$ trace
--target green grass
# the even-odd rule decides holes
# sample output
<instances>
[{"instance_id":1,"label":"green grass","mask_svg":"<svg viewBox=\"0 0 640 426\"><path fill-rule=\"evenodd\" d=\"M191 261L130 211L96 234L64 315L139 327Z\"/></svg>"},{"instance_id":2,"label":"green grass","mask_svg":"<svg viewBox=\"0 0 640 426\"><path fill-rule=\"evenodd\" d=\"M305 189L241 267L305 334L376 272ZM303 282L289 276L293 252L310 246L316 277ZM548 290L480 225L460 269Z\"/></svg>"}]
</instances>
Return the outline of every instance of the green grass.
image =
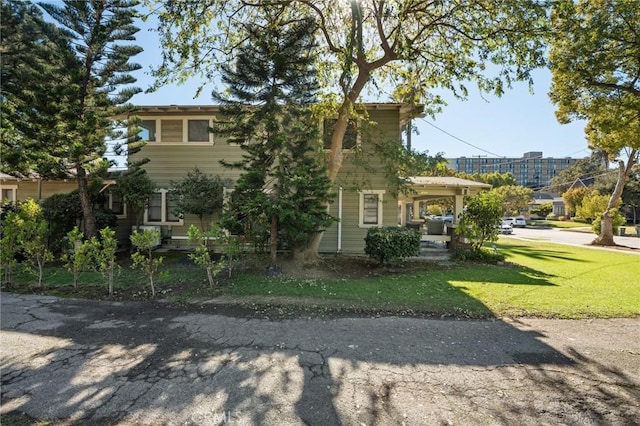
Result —
<instances>
[{"instance_id":1,"label":"green grass","mask_svg":"<svg viewBox=\"0 0 640 426\"><path fill-rule=\"evenodd\" d=\"M370 265L361 265L364 278L324 279L308 279L287 277L266 278L263 268L253 273L238 273L226 284L213 289L209 288L203 271L186 261L184 254L168 254L165 263L170 274L157 282L159 297L178 302L221 296L240 302L308 308L316 305L326 309L341 309L463 317L520 316L583 318L635 317L640 315L640 255L540 242L510 240L496 246L507 258L505 265L488 265L465 263L450 267L439 267L429 263L418 267L415 262L392 271L388 268L377 268ZM20 284L2 288L7 291L32 292L74 297L107 298L105 280L100 274L83 274L78 290L71 286L71 275L59 267L49 267L45 276L46 290L36 289L32 276L18 276ZM147 300L150 296L146 278L139 272L123 267L117 279L115 300Z\"/></svg>"},{"instance_id":2,"label":"green grass","mask_svg":"<svg viewBox=\"0 0 640 426\"><path fill-rule=\"evenodd\" d=\"M574 318L598 317L599 318L640 316L640 257L636 255L563 245L514 241L507 244L499 244L498 249L507 256L508 265L487 265L465 264L454 268L362 279L327 280L273 279L246 275L236 278L231 286L225 289L226 294L237 296L273 296L310 298L335 301L336 305L367 309L420 312L437 315L452 315L476 317L494 316L528 316Z\"/></svg>"}]
</instances>

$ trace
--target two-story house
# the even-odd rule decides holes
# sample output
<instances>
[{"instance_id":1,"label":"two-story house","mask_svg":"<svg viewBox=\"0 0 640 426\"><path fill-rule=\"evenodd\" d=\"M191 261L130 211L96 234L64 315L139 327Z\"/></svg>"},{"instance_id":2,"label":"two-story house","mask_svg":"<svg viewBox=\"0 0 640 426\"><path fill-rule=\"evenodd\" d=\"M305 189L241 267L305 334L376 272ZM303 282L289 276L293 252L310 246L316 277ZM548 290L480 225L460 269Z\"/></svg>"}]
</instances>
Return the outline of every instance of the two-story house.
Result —
<instances>
[{"instance_id":1,"label":"two-story house","mask_svg":"<svg viewBox=\"0 0 640 426\"><path fill-rule=\"evenodd\" d=\"M329 212L340 220L324 232L320 252L363 252L365 238L368 228L379 226L394 226L398 224L398 199L389 191L385 170L384 160L379 153L379 145L387 143L401 143L401 131L408 120L422 114L422 106L413 107L395 103L365 104L367 120L366 126L356 121L351 122L344 139L344 162L334 186L335 198ZM198 224L197 219L188 215L181 217L175 214L171 199L167 196L172 181L179 181L196 166L202 172L237 181L241 171L224 168L219 161L232 162L241 159L243 152L239 146L228 143L226 139L212 134L208 130L219 111L218 106L139 106L136 115L140 118L141 136L149 142L136 156L151 160L144 167L150 177L160 189L151 199L143 221L146 226L158 226L165 239L184 239L190 224ZM327 118L319 125L324 133L324 143L327 148L333 119ZM233 191L232 186L224 191Z\"/></svg>"}]
</instances>

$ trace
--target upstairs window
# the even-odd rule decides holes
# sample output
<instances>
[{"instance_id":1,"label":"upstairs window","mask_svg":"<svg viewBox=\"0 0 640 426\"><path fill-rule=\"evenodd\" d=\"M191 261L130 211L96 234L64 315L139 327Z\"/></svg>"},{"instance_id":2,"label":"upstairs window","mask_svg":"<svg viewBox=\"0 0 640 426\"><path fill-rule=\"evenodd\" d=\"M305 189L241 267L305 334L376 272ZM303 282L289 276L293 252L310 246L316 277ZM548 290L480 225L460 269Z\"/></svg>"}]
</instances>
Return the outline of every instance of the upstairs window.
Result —
<instances>
[{"instance_id":1,"label":"upstairs window","mask_svg":"<svg viewBox=\"0 0 640 426\"><path fill-rule=\"evenodd\" d=\"M209 120L188 120L188 142L209 142Z\"/></svg>"},{"instance_id":2,"label":"upstairs window","mask_svg":"<svg viewBox=\"0 0 640 426\"><path fill-rule=\"evenodd\" d=\"M359 143L359 138L357 124L357 120L350 119L343 139L343 149L348 150L356 148ZM338 119L325 119L323 123L323 143L324 149L331 149L331 141L333 133L337 120Z\"/></svg>"},{"instance_id":3,"label":"upstairs window","mask_svg":"<svg viewBox=\"0 0 640 426\"><path fill-rule=\"evenodd\" d=\"M140 129L139 136L143 139L149 142L156 142L156 120L142 120L139 126Z\"/></svg>"}]
</instances>

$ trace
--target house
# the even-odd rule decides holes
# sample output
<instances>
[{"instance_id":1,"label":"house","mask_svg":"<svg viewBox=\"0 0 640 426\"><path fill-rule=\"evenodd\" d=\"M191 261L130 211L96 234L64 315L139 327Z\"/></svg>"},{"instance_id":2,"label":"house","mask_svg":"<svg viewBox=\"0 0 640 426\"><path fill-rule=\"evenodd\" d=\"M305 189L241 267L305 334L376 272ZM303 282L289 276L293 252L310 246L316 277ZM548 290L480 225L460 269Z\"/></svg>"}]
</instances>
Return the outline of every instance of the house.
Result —
<instances>
[{"instance_id":1,"label":"house","mask_svg":"<svg viewBox=\"0 0 640 426\"><path fill-rule=\"evenodd\" d=\"M31 198L38 200L46 198L54 194L61 193L67 193L77 189L77 183L75 179L71 177L67 179L43 179L36 176L24 177L18 177L10 175L4 173L0 173L0 189L1 195L0 197L3 202L8 201L13 203L25 200Z\"/></svg>"},{"instance_id":2,"label":"house","mask_svg":"<svg viewBox=\"0 0 640 426\"><path fill-rule=\"evenodd\" d=\"M323 237L319 252L363 253L364 239L369 228L379 226L396 226L398 222L398 200L390 190L384 172L385 168L384 159L376 153L375 144L401 143L401 131L409 119L422 115L423 107L394 103L370 103L363 106L367 122L351 122L345 136L343 165L334 186L335 200L330 206L329 212L340 220L327 229ZM143 220L144 225L157 227L165 240L184 240L191 224L199 225L197 219L188 215L181 217L175 214L171 199L167 196L172 181L179 181L196 166L202 172L236 181L240 175L240 170L224 168L219 161L233 162L241 159L243 152L239 146L227 142L225 138L209 133L208 129L219 112L218 106L140 106L135 115L140 119L141 137L149 142L133 159L146 158L150 160L143 168L160 189L152 198ZM328 118L319 124L324 134L324 142L326 147L333 119ZM232 185L225 192L233 191Z\"/></svg>"}]
</instances>

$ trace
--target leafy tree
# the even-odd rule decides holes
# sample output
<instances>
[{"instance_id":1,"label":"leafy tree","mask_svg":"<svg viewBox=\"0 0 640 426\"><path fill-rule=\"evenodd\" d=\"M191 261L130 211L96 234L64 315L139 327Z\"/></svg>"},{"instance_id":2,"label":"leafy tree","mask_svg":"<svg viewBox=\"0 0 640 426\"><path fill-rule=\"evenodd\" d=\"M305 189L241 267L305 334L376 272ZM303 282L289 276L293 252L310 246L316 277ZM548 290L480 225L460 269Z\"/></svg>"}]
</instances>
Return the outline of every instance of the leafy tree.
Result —
<instances>
[{"instance_id":1,"label":"leafy tree","mask_svg":"<svg viewBox=\"0 0 640 426\"><path fill-rule=\"evenodd\" d=\"M28 199L20 204L20 209L14 222L18 229L18 243L20 246L20 251L25 257L30 270L38 277L38 285L42 288L42 281L45 264L53 259L53 255L47 245L47 224L43 216L41 206L33 199Z\"/></svg>"},{"instance_id":2,"label":"leafy tree","mask_svg":"<svg viewBox=\"0 0 640 426\"><path fill-rule=\"evenodd\" d=\"M617 160L618 168L618 181L601 216L602 222L600 234L593 244L614 245L613 235L612 210L618 205L626 182L640 154L640 89L638 77L640 73L640 38L640 10L636 2L608 0L561 0L553 3L552 16L553 33L550 56L552 75L551 99L557 106L557 117L562 124L577 118L588 120L585 132L591 147L596 148L607 154L609 161Z\"/></svg>"},{"instance_id":3,"label":"leafy tree","mask_svg":"<svg viewBox=\"0 0 640 426\"><path fill-rule=\"evenodd\" d=\"M553 212L553 203L549 202L545 203L543 203L536 209L532 210L532 214L535 214L544 218L548 215Z\"/></svg>"},{"instance_id":4,"label":"leafy tree","mask_svg":"<svg viewBox=\"0 0 640 426\"><path fill-rule=\"evenodd\" d=\"M63 169L65 173L72 169L77 181L84 220L83 225L87 237L96 236L96 222L89 194L90 177L98 176L110 165L103 157L106 150L105 140L109 138L127 146L130 155L140 146L135 131L126 137L126 127L112 125L112 118L131 109L123 104L140 90L129 86L136 81L129 73L141 67L128 61L142 50L137 46L122 44L133 40L138 29L132 24L135 17L137 0L95 0L81 1L65 0L62 5L44 3L40 5L62 28L54 35L42 32L40 38L27 40L25 51L40 43L55 45L51 52L51 66L44 67L39 63L33 66L28 63L12 62L17 68L11 70L14 75L21 73L23 66L28 79L24 87L19 84L9 85L10 98L21 100L12 104L19 120L12 120L14 127L12 133L19 140L29 140L37 155L36 171L50 173ZM43 116L37 120L27 120L35 113ZM41 95L31 95L32 91L38 91ZM43 120L49 124L43 127Z\"/></svg>"},{"instance_id":5,"label":"leafy tree","mask_svg":"<svg viewBox=\"0 0 640 426\"><path fill-rule=\"evenodd\" d=\"M222 229L212 223L211 229L205 232L198 229L195 225L191 225L187 234L189 241L197 244L193 252L189 254L189 258L205 270L210 287L214 287L216 276L225 269L226 263L224 258L215 259L211 255L208 245L209 240L225 243L228 238Z\"/></svg>"},{"instance_id":6,"label":"leafy tree","mask_svg":"<svg viewBox=\"0 0 640 426\"><path fill-rule=\"evenodd\" d=\"M62 255L62 259L65 263L63 266L73 274L73 282L74 288L77 288L79 278L81 273L90 269L93 260L92 257L92 251L90 247L91 240L85 241L84 236L76 225L67 235L68 251Z\"/></svg>"},{"instance_id":7,"label":"leafy tree","mask_svg":"<svg viewBox=\"0 0 640 426\"><path fill-rule=\"evenodd\" d=\"M565 205L567 209L567 214L571 216L575 215L579 206L582 204L583 199L594 192L593 188L581 187L569 190L564 193L562 197Z\"/></svg>"},{"instance_id":8,"label":"leafy tree","mask_svg":"<svg viewBox=\"0 0 640 426\"><path fill-rule=\"evenodd\" d=\"M160 238L160 230L146 229L142 232L135 230L130 237L132 243L136 250L132 255L132 267L143 271L148 278L153 298L156 295L154 279L157 276L164 259L162 256L154 258L153 251L156 245L156 241Z\"/></svg>"},{"instance_id":9,"label":"leafy tree","mask_svg":"<svg viewBox=\"0 0 640 426\"><path fill-rule=\"evenodd\" d=\"M21 250L20 237L21 219L19 215L19 206L13 205L11 209L7 209L7 205L3 205L0 223L0 266L2 269L3 282L12 283L13 279L13 272L18 263L16 259Z\"/></svg>"},{"instance_id":10,"label":"leafy tree","mask_svg":"<svg viewBox=\"0 0 640 426\"><path fill-rule=\"evenodd\" d=\"M456 233L463 235L471 241L471 246L474 251L480 251L485 242L493 242L498 240L498 225L500 224L503 211L503 199L500 194L492 190L493 191L483 192L475 196L468 197L466 201L466 208L461 217L459 226L456 229Z\"/></svg>"},{"instance_id":11,"label":"leafy tree","mask_svg":"<svg viewBox=\"0 0 640 426\"><path fill-rule=\"evenodd\" d=\"M132 215L134 216L136 229L138 229L143 222L144 211L148 204L150 198L156 190L157 186L149 177L144 169L134 167L120 176L116 177L116 184L113 188L114 193L118 194L121 198L123 203L126 204Z\"/></svg>"},{"instance_id":12,"label":"leafy tree","mask_svg":"<svg viewBox=\"0 0 640 426\"><path fill-rule=\"evenodd\" d=\"M176 212L179 214L192 214L197 216L199 220L201 230L205 231L205 218L210 219L213 214L221 211L224 203L223 191L225 186L231 186L231 181L217 176L212 176L202 172L196 167L190 172L180 181L171 181L171 185L172 189L169 196L173 196L176 202Z\"/></svg>"},{"instance_id":13,"label":"leafy tree","mask_svg":"<svg viewBox=\"0 0 640 426\"><path fill-rule=\"evenodd\" d=\"M283 11L271 20L290 19L304 16L317 21L319 46L315 59L327 103L337 116L328 157L327 174L334 183L343 163L343 139L360 99L368 87L375 91L382 83L395 86L394 100L412 103L426 102L432 114L443 105L442 99L432 94L435 88L449 89L457 96L464 98L468 90L461 81L475 81L479 88L499 95L515 80L530 80L530 69L543 65L545 44L542 36L548 25L545 4L536 0L505 1L479 0L468 2L435 1L426 3L415 1L395 2L353 1L349 3L332 0L294 0L278 3ZM195 74L210 80L224 64L229 63L248 37L247 23L254 22L271 2L249 2L237 0L211 0L207 2L179 2L167 0L146 0L159 15L159 31L163 48L163 63L156 71L159 86L168 81L183 81ZM322 234L317 234L311 245L316 251ZM488 69L497 70L497 75L489 75ZM498 67L486 67L492 62Z\"/></svg>"},{"instance_id":14,"label":"leafy tree","mask_svg":"<svg viewBox=\"0 0 640 426\"><path fill-rule=\"evenodd\" d=\"M116 268L118 267L116 260L117 240L113 229L107 227L100 230L100 236L99 240L94 237L92 240L96 240L97 244L94 244L94 254L97 270L106 275L107 279L109 296L113 296L114 277Z\"/></svg>"},{"instance_id":15,"label":"leafy tree","mask_svg":"<svg viewBox=\"0 0 640 426\"><path fill-rule=\"evenodd\" d=\"M496 194L502 199L502 213L507 216L513 214L517 214L528 206L533 200L533 190L519 185L508 185L506 186L502 186L492 190Z\"/></svg>"},{"instance_id":16,"label":"leafy tree","mask_svg":"<svg viewBox=\"0 0 640 426\"><path fill-rule=\"evenodd\" d=\"M603 212L607 208L608 200L608 196L599 194L597 191L592 191L582 199L582 202L577 207L576 212L577 216L581 217L588 220L592 221Z\"/></svg>"},{"instance_id":17,"label":"leafy tree","mask_svg":"<svg viewBox=\"0 0 640 426\"><path fill-rule=\"evenodd\" d=\"M323 230L333 221L325 206L330 199L330 184L318 151L320 147L318 126L311 107L314 102L317 89L315 73L312 64L314 22L308 19L288 21L272 19L281 11L268 9L265 21L252 23L247 30L249 39L241 47L235 63L222 67L222 81L229 87L229 96L214 92L214 99L222 103L221 114L223 121L214 126L215 131L230 137L230 142L239 144L245 153L242 161L225 165L242 169L242 174L236 184L225 222L233 227L234 223L259 224L269 229L271 262L275 264L279 238L294 251L295 258L304 256L311 235Z\"/></svg>"}]
</instances>

